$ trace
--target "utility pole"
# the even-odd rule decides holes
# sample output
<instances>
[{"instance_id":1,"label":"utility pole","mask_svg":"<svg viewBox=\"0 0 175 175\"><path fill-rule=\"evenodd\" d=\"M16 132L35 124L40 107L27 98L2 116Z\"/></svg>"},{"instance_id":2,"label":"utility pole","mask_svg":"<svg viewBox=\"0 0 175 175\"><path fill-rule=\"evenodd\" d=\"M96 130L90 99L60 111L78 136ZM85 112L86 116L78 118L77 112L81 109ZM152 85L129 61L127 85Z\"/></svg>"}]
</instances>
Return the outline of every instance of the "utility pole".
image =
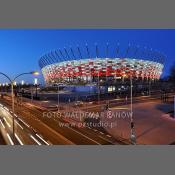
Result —
<instances>
[{"instance_id":1,"label":"utility pole","mask_svg":"<svg viewBox=\"0 0 175 175\"><path fill-rule=\"evenodd\" d=\"M130 84L131 88L130 86L131 92L131 98L130 96L131 102L131 107L130 105L131 111L131 122L130 120L131 124L130 122L131 126L131 139L130 137L131 141L131 144L136 145L136 138L134 128L133 112L133 84L132 75L130 78Z\"/></svg>"},{"instance_id":2,"label":"utility pole","mask_svg":"<svg viewBox=\"0 0 175 175\"><path fill-rule=\"evenodd\" d=\"M58 112L60 108L59 107L60 103L59 94L59 82L58 85Z\"/></svg>"},{"instance_id":3,"label":"utility pole","mask_svg":"<svg viewBox=\"0 0 175 175\"><path fill-rule=\"evenodd\" d=\"M99 70L98 72L98 105L100 102L100 87L99 74Z\"/></svg>"},{"instance_id":4,"label":"utility pole","mask_svg":"<svg viewBox=\"0 0 175 175\"><path fill-rule=\"evenodd\" d=\"M14 88L13 84L14 86L14 81L11 81L11 93L12 101L12 105L13 119L12 117L13 123L13 141L15 141L15 124L14 111L14 104L15 106L14 102L15 104L14 97Z\"/></svg>"}]
</instances>

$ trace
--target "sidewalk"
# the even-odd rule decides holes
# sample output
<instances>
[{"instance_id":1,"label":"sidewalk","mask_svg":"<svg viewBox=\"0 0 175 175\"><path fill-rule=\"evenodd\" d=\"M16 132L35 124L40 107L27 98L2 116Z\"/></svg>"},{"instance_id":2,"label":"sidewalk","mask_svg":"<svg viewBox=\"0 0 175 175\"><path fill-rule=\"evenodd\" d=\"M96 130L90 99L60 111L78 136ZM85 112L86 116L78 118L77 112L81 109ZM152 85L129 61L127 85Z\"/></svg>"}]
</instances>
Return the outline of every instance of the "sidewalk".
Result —
<instances>
[{"instance_id":1,"label":"sidewalk","mask_svg":"<svg viewBox=\"0 0 175 175\"><path fill-rule=\"evenodd\" d=\"M175 141L175 119L171 118L166 112L173 109L173 105L160 103L156 102L147 102L143 103L138 103L133 105L133 116L135 125L135 129L137 140L137 144L167 144L165 145L170 144ZM126 139L130 139L130 118L124 118L126 119L120 118L121 119L116 118L113 122L118 124L113 128L107 128L107 131L114 137L120 136Z\"/></svg>"}]
</instances>

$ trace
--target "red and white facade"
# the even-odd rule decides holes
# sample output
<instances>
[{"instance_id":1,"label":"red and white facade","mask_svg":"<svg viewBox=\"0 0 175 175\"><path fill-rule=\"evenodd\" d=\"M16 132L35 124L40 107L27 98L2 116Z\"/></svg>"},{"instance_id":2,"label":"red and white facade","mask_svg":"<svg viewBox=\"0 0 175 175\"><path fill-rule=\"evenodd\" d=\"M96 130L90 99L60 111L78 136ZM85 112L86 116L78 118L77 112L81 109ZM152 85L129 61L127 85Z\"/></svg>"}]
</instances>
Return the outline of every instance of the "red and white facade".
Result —
<instances>
[{"instance_id":1,"label":"red and white facade","mask_svg":"<svg viewBox=\"0 0 175 175\"><path fill-rule=\"evenodd\" d=\"M59 82L61 80L65 80L69 81L77 79L88 81L92 80L92 77L118 77L120 78L125 77L127 78L132 76L134 78L140 78L145 79L143 78L152 79L159 79L162 73L163 67L164 67L162 63L152 61L139 59L123 58L98 58L94 59L85 59L77 60L65 61L48 65L42 68L42 71L46 84Z\"/></svg>"}]
</instances>

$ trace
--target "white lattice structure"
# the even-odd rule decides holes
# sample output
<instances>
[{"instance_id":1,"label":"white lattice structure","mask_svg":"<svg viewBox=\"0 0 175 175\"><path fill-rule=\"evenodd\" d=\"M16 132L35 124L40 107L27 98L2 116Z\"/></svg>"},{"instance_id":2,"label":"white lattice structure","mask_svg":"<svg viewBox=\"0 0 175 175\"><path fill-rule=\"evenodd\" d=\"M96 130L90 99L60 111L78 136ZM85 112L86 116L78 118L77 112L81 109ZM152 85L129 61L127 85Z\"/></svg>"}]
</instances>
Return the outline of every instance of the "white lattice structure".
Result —
<instances>
[{"instance_id":1,"label":"white lattice structure","mask_svg":"<svg viewBox=\"0 0 175 175\"><path fill-rule=\"evenodd\" d=\"M76 60L64 61L47 65L42 67L42 72L46 83L57 82L61 79L63 80L67 80L71 81L72 79L76 79L91 80L93 76L94 77L123 77L128 78L126 77L140 78L145 79L143 78L152 79L159 79L162 73L163 68L163 64L155 61L146 60L141 59L123 58L96 58L92 59L84 59Z\"/></svg>"}]
</instances>

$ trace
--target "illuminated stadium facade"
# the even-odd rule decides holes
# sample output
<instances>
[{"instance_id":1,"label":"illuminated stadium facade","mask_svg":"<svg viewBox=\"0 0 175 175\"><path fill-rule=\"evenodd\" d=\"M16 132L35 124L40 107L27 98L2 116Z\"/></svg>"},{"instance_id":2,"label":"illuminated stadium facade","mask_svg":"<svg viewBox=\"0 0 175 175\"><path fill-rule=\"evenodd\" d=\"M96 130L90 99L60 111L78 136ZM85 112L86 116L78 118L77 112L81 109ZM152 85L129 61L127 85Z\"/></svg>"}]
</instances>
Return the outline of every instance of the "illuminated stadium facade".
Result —
<instances>
[{"instance_id":1,"label":"illuminated stadium facade","mask_svg":"<svg viewBox=\"0 0 175 175\"><path fill-rule=\"evenodd\" d=\"M74 49L70 47L69 49L65 48L63 50L59 49L46 54L40 58L39 63L41 69L46 83L48 85L59 83L76 83L80 82L89 83L97 82L99 80L103 80L107 81L110 80L119 79L126 80L132 77L133 79L140 80L155 80L160 78L164 65L163 66L164 55L150 49L135 47L128 46L123 53L120 49L118 44L116 48L109 49L109 45L107 44L104 49L100 50L96 44L94 48L90 49L87 45L82 49L78 46Z\"/></svg>"}]
</instances>

